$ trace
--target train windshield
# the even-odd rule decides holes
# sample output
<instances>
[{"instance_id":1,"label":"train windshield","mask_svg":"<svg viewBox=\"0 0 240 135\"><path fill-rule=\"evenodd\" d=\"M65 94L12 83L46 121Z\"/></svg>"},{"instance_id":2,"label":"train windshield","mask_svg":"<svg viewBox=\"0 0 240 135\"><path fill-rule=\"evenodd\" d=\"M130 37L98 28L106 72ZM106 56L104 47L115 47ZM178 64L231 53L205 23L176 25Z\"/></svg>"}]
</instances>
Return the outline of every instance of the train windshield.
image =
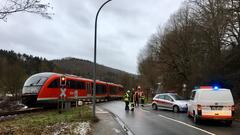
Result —
<instances>
[{"instance_id":1,"label":"train windshield","mask_svg":"<svg viewBox=\"0 0 240 135\"><path fill-rule=\"evenodd\" d=\"M46 80L50 77L51 74L43 73L39 74L34 75L27 79L24 85L25 86L39 86L44 84Z\"/></svg>"},{"instance_id":2,"label":"train windshield","mask_svg":"<svg viewBox=\"0 0 240 135\"><path fill-rule=\"evenodd\" d=\"M25 82L24 86L30 86L43 85L44 83L48 78L47 77L35 76L30 78Z\"/></svg>"}]
</instances>

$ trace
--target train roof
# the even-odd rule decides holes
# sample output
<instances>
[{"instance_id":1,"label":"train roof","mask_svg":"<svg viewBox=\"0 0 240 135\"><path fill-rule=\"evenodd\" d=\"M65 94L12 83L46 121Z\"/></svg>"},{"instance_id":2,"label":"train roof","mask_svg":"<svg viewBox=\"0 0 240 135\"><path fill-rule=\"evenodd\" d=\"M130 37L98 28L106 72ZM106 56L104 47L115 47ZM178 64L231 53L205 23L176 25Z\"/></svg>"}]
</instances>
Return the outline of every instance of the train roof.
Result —
<instances>
[{"instance_id":1,"label":"train roof","mask_svg":"<svg viewBox=\"0 0 240 135\"><path fill-rule=\"evenodd\" d=\"M120 84L118 84L107 82L108 85L116 86L120 87L124 87Z\"/></svg>"},{"instance_id":2,"label":"train roof","mask_svg":"<svg viewBox=\"0 0 240 135\"><path fill-rule=\"evenodd\" d=\"M56 74L58 73L50 72L41 72L43 73L38 73L31 76L38 76L45 77L49 77L55 74Z\"/></svg>"},{"instance_id":3,"label":"train roof","mask_svg":"<svg viewBox=\"0 0 240 135\"><path fill-rule=\"evenodd\" d=\"M84 78L83 77L69 74L63 74L52 72L41 72L43 73L38 73L31 76L31 77L36 76L46 77L48 78L53 75L61 76L62 75L66 76L68 78L77 79L85 81L93 82L93 81L92 79ZM96 80L97 83L107 84L109 85L123 87L122 85L109 82L105 82L100 80Z\"/></svg>"}]
</instances>

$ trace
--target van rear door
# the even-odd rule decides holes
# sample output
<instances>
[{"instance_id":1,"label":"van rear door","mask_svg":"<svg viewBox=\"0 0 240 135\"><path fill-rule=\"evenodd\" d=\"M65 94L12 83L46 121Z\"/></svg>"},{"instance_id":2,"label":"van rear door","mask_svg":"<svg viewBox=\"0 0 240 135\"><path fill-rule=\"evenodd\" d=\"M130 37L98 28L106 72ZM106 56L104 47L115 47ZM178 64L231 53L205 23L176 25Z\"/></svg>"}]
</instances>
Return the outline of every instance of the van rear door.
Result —
<instances>
[{"instance_id":1,"label":"van rear door","mask_svg":"<svg viewBox=\"0 0 240 135\"><path fill-rule=\"evenodd\" d=\"M202 90L199 95L199 102L201 106L202 112L202 117L207 117L226 118L232 117L232 107L234 104L232 95L230 91L231 90L225 89L221 89L217 90Z\"/></svg>"}]
</instances>

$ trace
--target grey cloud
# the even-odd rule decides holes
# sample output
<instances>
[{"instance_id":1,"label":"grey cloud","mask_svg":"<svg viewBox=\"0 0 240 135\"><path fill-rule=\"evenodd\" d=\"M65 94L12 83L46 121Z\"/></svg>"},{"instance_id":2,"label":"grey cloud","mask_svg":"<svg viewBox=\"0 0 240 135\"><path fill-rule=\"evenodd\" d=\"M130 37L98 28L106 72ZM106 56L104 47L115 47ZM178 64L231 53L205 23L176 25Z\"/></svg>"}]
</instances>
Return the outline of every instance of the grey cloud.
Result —
<instances>
[{"instance_id":1,"label":"grey cloud","mask_svg":"<svg viewBox=\"0 0 240 135\"><path fill-rule=\"evenodd\" d=\"M84 59L93 60L93 48L94 26L94 21L96 12L100 6L105 0L58 0L52 1L53 11L55 14L52 20L47 20L39 16L26 13L18 13L8 17L8 23L0 21L0 48L9 50L13 49L17 52L25 53L53 59L71 56ZM159 24L164 24L168 18L180 5L183 0L114 0L104 7L99 16L98 27L98 56L97 61L102 64L123 70L133 73L137 73L137 57L140 49L144 47L148 39L156 30Z\"/></svg>"}]
</instances>

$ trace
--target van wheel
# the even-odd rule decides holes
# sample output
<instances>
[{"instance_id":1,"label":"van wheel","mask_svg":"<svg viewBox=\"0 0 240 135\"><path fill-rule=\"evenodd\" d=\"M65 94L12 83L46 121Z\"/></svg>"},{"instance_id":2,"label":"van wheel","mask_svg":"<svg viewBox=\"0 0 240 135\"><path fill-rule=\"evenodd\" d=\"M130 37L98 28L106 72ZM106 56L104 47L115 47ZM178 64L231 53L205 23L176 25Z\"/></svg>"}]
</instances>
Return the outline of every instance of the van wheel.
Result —
<instances>
[{"instance_id":1,"label":"van wheel","mask_svg":"<svg viewBox=\"0 0 240 135\"><path fill-rule=\"evenodd\" d=\"M157 110L158 108L156 104L153 104L152 107L154 110Z\"/></svg>"},{"instance_id":2,"label":"van wheel","mask_svg":"<svg viewBox=\"0 0 240 135\"><path fill-rule=\"evenodd\" d=\"M178 111L179 113L179 107L178 106L174 106L173 108L173 112L177 113Z\"/></svg>"},{"instance_id":3,"label":"van wheel","mask_svg":"<svg viewBox=\"0 0 240 135\"><path fill-rule=\"evenodd\" d=\"M227 120L229 121L225 121L225 123L227 126L231 126L232 124L232 120Z\"/></svg>"}]
</instances>

